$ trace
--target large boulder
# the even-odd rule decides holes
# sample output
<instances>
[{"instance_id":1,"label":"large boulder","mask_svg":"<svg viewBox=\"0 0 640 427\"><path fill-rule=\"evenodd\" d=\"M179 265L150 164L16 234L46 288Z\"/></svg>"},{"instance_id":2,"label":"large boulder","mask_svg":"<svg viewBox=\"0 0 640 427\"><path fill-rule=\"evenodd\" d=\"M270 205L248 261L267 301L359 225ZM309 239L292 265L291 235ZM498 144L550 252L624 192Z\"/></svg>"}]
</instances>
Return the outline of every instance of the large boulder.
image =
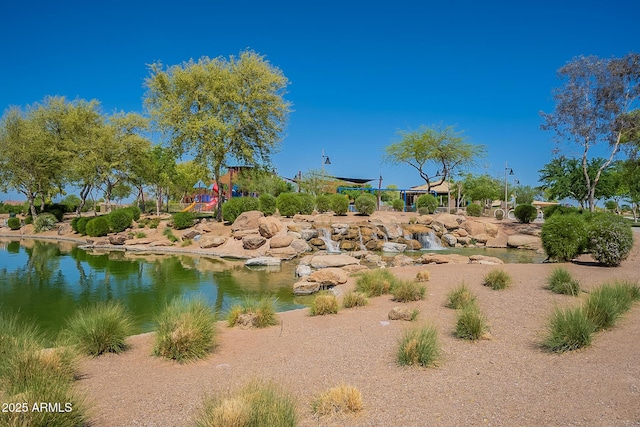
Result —
<instances>
[{"instance_id":1,"label":"large boulder","mask_svg":"<svg viewBox=\"0 0 640 427\"><path fill-rule=\"evenodd\" d=\"M320 283L316 282L310 282L306 280L302 280L293 284L293 291L294 295L309 295L318 292L320 289Z\"/></svg>"},{"instance_id":2,"label":"large boulder","mask_svg":"<svg viewBox=\"0 0 640 427\"><path fill-rule=\"evenodd\" d=\"M521 234L517 234L508 236L507 241L507 246L509 247L521 249L529 249L536 250L541 248L542 244L541 239L536 236Z\"/></svg>"},{"instance_id":3,"label":"large boulder","mask_svg":"<svg viewBox=\"0 0 640 427\"><path fill-rule=\"evenodd\" d=\"M263 256L261 257L251 258L245 261L245 266L281 266L281 258Z\"/></svg>"},{"instance_id":4,"label":"large boulder","mask_svg":"<svg viewBox=\"0 0 640 427\"><path fill-rule=\"evenodd\" d=\"M324 254L319 254L312 257L309 263L313 268L319 268L340 267L355 264L359 264L360 261L357 259L348 255L342 254L334 254L330 255Z\"/></svg>"},{"instance_id":5,"label":"large boulder","mask_svg":"<svg viewBox=\"0 0 640 427\"><path fill-rule=\"evenodd\" d=\"M243 248L247 250L254 250L259 248L265 244L267 240L263 236L259 235L249 235L242 238Z\"/></svg>"},{"instance_id":6,"label":"large boulder","mask_svg":"<svg viewBox=\"0 0 640 427\"><path fill-rule=\"evenodd\" d=\"M222 245L227 241L227 237L219 236L203 235L198 241L199 246L204 249L217 247Z\"/></svg>"},{"instance_id":7,"label":"large boulder","mask_svg":"<svg viewBox=\"0 0 640 427\"><path fill-rule=\"evenodd\" d=\"M446 243L447 245L451 247L455 247L456 243L457 243L457 239L454 235L450 234L444 234L442 237L442 241Z\"/></svg>"},{"instance_id":8,"label":"large boulder","mask_svg":"<svg viewBox=\"0 0 640 427\"><path fill-rule=\"evenodd\" d=\"M348 278L348 274L340 268L325 268L315 271L308 276L307 280L312 282L316 282L320 284L324 289L328 286L335 286L339 284L343 284L347 282Z\"/></svg>"},{"instance_id":9,"label":"large boulder","mask_svg":"<svg viewBox=\"0 0 640 427\"><path fill-rule=\"evenodd\" d=\"M385 252L403 252L406 250L407 246L406 244L389 242L385 242L382 246L382 251Z\"/></svg>"},{"instance_id":10,"label":"large boulder","mask_svg":"<svg viewBox=\"0 0 640 427\"><path fill-rule=\"evenodd\" d=\"M281 236L276 236L271 238L270 243L270 248L281 248L289 246L293 241L294 240L293 236L287 235L283 235Z\"/></svg>"},{"instance_id":11,"label":"large boulder","mask_svg":"<svg viewBox=\"0 0 640 427\"><path fill-rule=\"evenodd\" d=\"M270 216L268 217L262 217L258 218L258 228L259 232L262 236L266 238L270 238L274 237L277 233L281 231L283 227L279 219Z\"/></svg>"},{"instance_id":12,"label":"large boulder","mask_svg":"<svg viewBox=\"0 0 640 427\"><path fill-rule=\"evenodd\" d=\"M384 223L378 225L386 235L388 239L393 240L403 236L404 233L402 228L399 224L395 223Z\"/></svg>"},{"instance_id":13,"label":"large boulder","mask_svg":"<svg viewBox=\"0 0 640 427\"><path fill-rule=\"evenodd\" d=\"M124 245L127 240L126 236L122 235L110 235L108 239L110 244L113 245Z\"/></svg>"},{"instance_id":14,"label":"large boulder","mask_svg":"<svg viewBox=\"0 0 640 427\"><path fill-rule=\"evenodd\" d=\"M504 264L504 262L500 259L496 257L486 256L478 254L476 255L470 255L469 258L469 262L472 264L495 265Z\"/></svg>"},{"instance_id":15,"label":"large boulder","mask_svg":"<svg viewBox=\"0 0 640 427\"><path fill-rule=\"evenodd\" d=\"M249 230L254 229L258 229L259 225L259 219L264 217L263 213L259 211L247 211L239 215L234 222L231 227L232 232L234 233L238 231Z\"/></svg>"},{"instance_id":16,"label":"large boulder","mask_svg":"<svg viewBox=\"0 0 640 427\"><path fill-rule=\"evenodd\" d=\"M301 253L308 252L312 251L312 250L308 243L303 239L294 239L291 243L290 245L294 250L297 253Z\"/></svg>"},{"instance_id":17,"label":"large boulder","mask_svg":"<svg viewBox=\"0 0 640 427\"><path fill-rule=\"evenodd\" d=\"M442 254L428 253L421 256L419 260L422 264L445 264L449 263L462 264L469 264L469 259L468 257L456 254Z\"/></svg>"},{"instance_id":18,"label":"large boulder","mask_svg":"<svg viewBox=\"0 0 640 427\"><path fill-rule=\"evenodd\" d=\"M402 255L397 255L392 259L391 263L391 267L399 267L410 266L415 264L415 260L412 258L408 256Z\"/></svg>"}]
</instances>

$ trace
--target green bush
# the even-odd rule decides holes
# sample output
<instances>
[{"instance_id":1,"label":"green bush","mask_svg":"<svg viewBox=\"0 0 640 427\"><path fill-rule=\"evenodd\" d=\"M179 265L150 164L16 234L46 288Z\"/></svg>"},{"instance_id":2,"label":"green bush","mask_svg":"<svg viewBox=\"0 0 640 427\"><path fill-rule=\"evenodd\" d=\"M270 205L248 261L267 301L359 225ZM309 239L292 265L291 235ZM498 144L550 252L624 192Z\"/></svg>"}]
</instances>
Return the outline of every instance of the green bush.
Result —
<instances>
[{"instance_id":1,"label":"green bush","mask_svg":"<svg viewBox=\"0 0 640 427\"><path fill-rule=\"evenodd\" d=\"M428 213L431 214L435 212L438 206L438 201L434 195L430 194L424 194L419 196L416 202L416 209L424 208L428 208Z\"/></svg>"},{"instance_id":2,"label":"green bush","mask_svg":"<svg viewBox=\"0 0 640 427\"><path fill-rule=\"evenodd\" d=\"M392 202L392 207L394 211L399 211L397 212L404 211L404 201L401 199L394 199Z\"/></svg>"},{"instance_id":3,"label":"green bush","mask_svg":"<svg viewBox=\"0 0 640 427\"><path fill-rule=\"evenodd\" d=\"M624 282L618 282L611 285L604 285L592 291L585 303L585 313L594 325L595 330L606 329L612 327L623 314L630 309L633 304L640 298L640 288L637 284L633 284Z\"/></svg>"},{"instance_id":4,"label":"green bush","mask_svg":"<svg viewBox=\"0 0 640 427\"><path fill-rule=\"evenodd\" d=\"M587 315L583 307L561 309L556 306L547 327L547 334L542 344L546 348L550 351L559 353L567 351L571 351L591 345L594 329L594 325Z\"/></svg>"},{"instance_id":5,"label":"green bush","mask_svg":"<svg viewBox=\"0 0 640 427\"><path fill-rule=\"evenodd\" d=\"M585 247L587 239L587 235L584 218L582 216L574 214L562 215L555 214L548 218L542 226L541 233L542 244L545 252L550 259L561 261L569 261L581 252Z\"/></svg>"},{"instance_id":6,"label":"green bush","mask_svg":"<svg viewBox=\"0 0 640 427\"><path fill-rule=\"evenodd\" d=\"M460 286L450 291L447 296L447 300L446 307L456 309L460 309L466 306L466 305L475 304L476 298L467 287L463 282Z\"/></svg>"},{"instance_id":7,"label":"green bush","mask_svg":"<svg viewBox=\"0 0 640 427\"><path fill-rule=\"evenodd\" d=\"M588 223L587 228L587 246L594 259L607 266L619 266L621 262L627 258L633 246L633 233L630 225L622 217L612 214L600 214L592 217Z\"/></svg>"},{"instance_id":8,"label":"green bush","mask_svg":"<svg viewBox=\"0 0 640 427\"><path fill-rule=\"evenodd\" d=\"M272 383L267 383L254 380L237 392L231 395L224 393L206 397L202 409L195 419L195 426L200 427L249 427L253 426L286 427L293 427L297 425L296 401L293 396Z\"/></svg>"},{"instance_id":9,"label":"green bush","mask_svg":"<svg viewBox=\"0 0 640 427\"><path fill-rule=\"evenodd\" d=\"M567 269L559 267L554 269L547 281L547 288L555 293L576 296L580 293L580 283L572 277Z\"/></svg>"},{"instance_id":10,"label":"green bush","mask_svg":"<svg viewBox=\"0 0 640 427\"><path fill-rule=\"evenodd\" d=\"M105 353L119 353L127 349L126 338L134 332L134 320L121 303L110 301L109 302L99 303L91 307L81 308L68 320L64 334L70 344L75 346L83 355L98 356Z\"/></svg>"},{"instance_id":11,"label":"green bush","mask_svg":"<svg viewBox=\"0 0 640 427\"><path fill-rule=\"evenodd\" d=\"M89 220L86 224L86 234L92 237L97 237L106 236L109 232L110 228L107 219L103 216L98 216L100 217L95 217Z\"/></svg>"},{"instance_id":12,"label":"green bush","mask_svg":"<svg viewBox=\"0 0 640 427\"><path fill-rule=\"evenodd\" d=\"M258 300L253 298L245 297L241 304L233 305L229 311L227 318L228 326L232 327L236 325L246 327L265 328L279 323L276 313L276 306L277 300L272 298L264 297Z\"/></svg>"},{"instance_id":13,"label":"green bush","mask_svg":"<svg viewBox=\"0 0 640 427\"><path fill-rule=\"evenodd\" d=\"M330 201L331 209L335 215L344 215L348 212L349 206L349 200L347 196L343 194L338 193L330 195Z\"/></svg>"},{"instance_id":14,"label":"green bush","mask_svg":"<svg viewBox=\"0 0 640 427\"><path fill-rule=\"evenodd\" d=\"M483 285L490 287L494 290L499 290L504 289L508 287L512 284L513 280L509 274L502 270L496 270L491 271L484 276L483 281Z\"/></svg>"},{"instance_id":15,"label":"green bush","mask_svg":"<svg viewBox=\"0 0 640 427\"><path fill-rule=\"evenodd\" d=\"M486 318L476 304L467 304L458 311L455 332L456 337L474 341L480 339L487 331L487 322Z\"/></svg>"},{"instance_id":16,"label":"green bush","mask_svg":"<svg viewBox=\"0 0 640 427\"><path fill-rule=\"evenodd\" d=\"M33 217L30 215L28 215L26 216L24 221L25 225L28 225L33 223Z\"/></svg>"},{"instance_id":17,"label":"green bush","mask_svg":"<svg viewBox=\"0 0 640 427\"><path fill-rule=\"evenodd\" d=\"M216 319L214 314L204 300L200 299L188 300L184 298L176 298L169 303L157 317L156 321L158 326L156 332L153 353L157 356L175 360L180 362L203 358L212 350L215 344L215 323Z\"/></svg>"},{"instance_id":18,"label":"green bush","mask_svg":"<svg viewBox=\"0 0 640 427\"><path fill-rule=\"evenodd\" d=\"M370 215L375 212L376 208L377 200L375 196L369 193L363 193L356 198L354 204L356 209L360 214L365 215Z\"/></svg>"},{"instance_id":19,"label":"green bush","mask_svg":"<svg viewBox=\"0 0 640 427\"><path fill-rule=\"evenodd\" d=\"M558 215L581 214L583 213L583 210L575 207L569 207L558 205L552 205L544 208L543 213L544 218L547 219L557 214Z\"/></svg>"},{"instance_id":20,"label":"green bush","mask_svg":"<svg viewBox=\"0 0 640 427\"><path fill-rule=\"evenodd\" d=\"M235 197L230 199L223 203L222 207L222 211L223 219L228 222L234 222L237 218L241 214L248 211L259 210L260 206L260 202L259 199L252 197Z\"/></svg>"},{"instance_id":21,"label":"green bush","mask_svg":"<svg viewBox=\"0 0 640 427\"><path fill-rule=\"evenodd\" d=\"M17 230L21 228L21 221L19 218L15 217L12 217L7 220L7 226L12 230Z\"/></svg>"},{"instance_id":22,"label":"green bush","mask_svg":"<svg viewBox=\"0 0 640 427\"><path fill-rule=\"evenodd\" d=\"M111 232L118 233L123 231L132 226L133 214L131 211L127 211L123 209L113 210L108 216L107 214L107 219Z\"/></svg>"},{"instance_id":23,"label":"green bush","mask_svg":"<svg viewBox=\"0 0 640 427\"><path fill-rule=\"evenodd\" d=\"M172 216L173 227L178 230L185 229L194 226L195 216L192 212L188 212L175 212Z\"/></svg>"},{"instance_id":24,"label":"green bush","mask_svg":"<svg viewBox=\"0 0 640 427\"><path fill-rule=\"evenodd\" d=\"M297 197L297 193L281 193L276 200L276 205L281 216L288 217L292 217L297 214L301 211L301 199Z\"/></svg>"},{"instance_id":25,"label":"green bush","mask_svg":"<svg viewBox=\"0 0 640 427\"><path fill-rule=\"evenodd\" d=\"M336 296L332 293L327 291L328 292L322 292L317 294L313 300L310 306L309 315L311 316L331 314L336 314L339 308L338 303Z\"/></svg>"},{"instance_id":26,"label":"green bush","mask_svg":"<svg viewBox=\"0 0 640 427\"><path fill-rule=\"evenodd\" d=\"M426 291L426 287L423 285L411 280L398 280L398 282L392 287L391 292L393 296L393 300L400 302L418 301L424 299Z\"/></svg>"},{"instance_id":27,"label":"green bush","mask_svg":"<svg viewBox=\"0 0 640 427\"><path fill-rule=\"evenodd\" d=\"M37 216L34 222L34 231L37 233L52 230L55 226L57 222L56 218L53 214L49 213L42 213Z\"/></svg>"},{"instance_id":28,"label":"green bush","mask_svg":"<svg viewBox=\"0 0 640 427\"><path fill-rule=\"evenodd\" d=\"M306 193L293 193L296 194L300 202L300 209L299 213L305 215L312 215L315 208L315 198L312 194Z\"/></svg>"},{"instance_id":29,"label":"green bush","mask_svg":"<svg viewBox=\"0 0 640 427\"><path fill-rule=\"evenodd\" d=\"M270 216L274 214L276 210L276 197L269 193L265 193L260 195L258 199L259 203L259 210L266 216Z\"/></svg>"},{"instance_id":30,"label":"green bush","mask_svg":"<svg viewBox=\"0 0 640 427\"><path fill-rule=\"evenodd\" d=\"M75 217L71 220L70 225L71 226L73 231L77 233L78 231L77 226L78 220L79 222L80 217Z\"/></svg>"},{"instance_id":31,"label":"green bush","mask_svg":"<svg viewBox=\"0 0 640 427\"><path fill-rule=\"evenodd\" d=\"M475 203L471 203L466 207L466 211L467 215L475 217L480 217L482 213L482 206L479 206L481 205Z\"/></svg>"},{"instance_id":32,"label":"green bush","mask_svg":"<svg viewBox=\"0 0 640 427\"><path fill-rule=\"evenodd\" d=\"M533 221L537 218L537 211L536 207L530 204L523 204L516 206L514 212L516 219L521 223L529 223Z\"/></svg>"},{"instance_id":33,"label":"green bush","mask_svg":"<svg viewBox=\"0 0 640 427\"><path fill-rule=\"evenodd\" d=\"M405 330L399 342L399 348L397 354L397 361L399 365L417 365L425 367L436 366L441 352L436 329L432 326L424 326L420 328Z\"/></svg>"},{"instance_id":34,"label":"green bush","mask_svg":"<svg viewBox=\"0 0 640 427\"><path fill-rule=\"evenodd\" d=\"M327 212L331 210L331 198L327 195L319 195L316 199L316 206L319 213L323 213Z\"/></svg>"},{"instance_id":35,"label":"green bush","mask_svg":"<svg viewBox=\"0 0 640 427\"><path fill-rule=\"evenodd\" d=\"M141 211L139 207L134 205L132 205L118 210L128 212L131 214L132 218L135 222L139 220L141 215Z\"/></svg>"},{"instance_id":36,"label":"green bush","mask_svg":"<svg viewBox=\"0 0 640 427\"><path fill-rule=\"evenodd\" d=\"M394 276L388 269L376 269L361 274L356 281L356 291L365 293L369 297L374 297L390 293L395 285L399 282L399 279Z\"/></svg>"},{"instance_id":37,"label":"green bush","mask_svg":"<svg viewBox=\"0 0 640 427\"><path fill-rule=\"evenodd\" d=\"M87 222L92 218L86 217L79 217L76 223L76 230L79 234L83 235L86 235L86 226Z\"/></svg>"},{"instance_id":38,"label":"green bush","mask_svg":"<svg viewBox=\"0 0 640 427\"><path fill-rule=\"evenodd\" d=\"M368 300L366 294L359 292L348 292L343 296L342 304L344 308L350 308L358 306L364 306L368 304Z\"/></svg>"}]
</instances>

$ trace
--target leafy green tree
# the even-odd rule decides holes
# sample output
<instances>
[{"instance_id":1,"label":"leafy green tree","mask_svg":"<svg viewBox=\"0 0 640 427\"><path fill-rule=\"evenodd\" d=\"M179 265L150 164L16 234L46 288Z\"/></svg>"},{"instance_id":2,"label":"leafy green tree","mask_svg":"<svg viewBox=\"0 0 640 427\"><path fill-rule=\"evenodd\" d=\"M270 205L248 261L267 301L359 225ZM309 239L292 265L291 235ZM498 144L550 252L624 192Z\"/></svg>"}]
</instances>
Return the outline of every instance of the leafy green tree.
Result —
<instances>
[{"instance_id":1,"label":"leafy green tree","mask_svg":"<svg viewBox=\"0 0 640 427\"><path fill-rule=\"evenodd\" d=\"M516 200L516 204L530 204L540 195L541 191L539 188L535 188L528 185L520 186L520 185L515 188Z\"/></svg>"},{"instance_id":2,"label":"leafy green tree","mask_svg":"<svg viewBox=\"0 0 640 427\"><path fill-rule=\"evenodd\" d=\"M293 192L294 188L292 184L279 177L276 173L260 168L243 168L238 175L234 177L234 182L243 193L271 194L275 197L284 192Z\"/></svg>"},{"instance_id":3,"label":"leafy green tree","mask_svg":"<svg viewBox=\"0 0 640 427\"><path fill-rule=\"evenodd\" d=\"M625 194L625 198L630 202L635 223L638 221L638 217L640 213L640 159L629 159L621 164L621 172L623 185L623 194Z\"/></svg>"},{"instance_id":4,"label":"leafy green tree","mask_svg":"<svg viewBox=\"0 0 640 427\"><path fill-rule=\"evenodd\" d=\"M553 94L556 106L554 113L541 113L544 121L543 129L554 131L560 143L569 141L579 146L582 153L580 161L586 190L586 201L591 211L595 210L596 193L602 174L611 164L623 145L630 142L638 132L638 120L632 120L632 114L640 99L640 54L631 53L621 58L603 59L593 56L576 58L558 70L558 75L564 82L563 86L555 90ZM589 170L590 151L594 146L608 144L608 156L592 175Z\"/></svg>"},{"instance_id":5,"label":"leafy green tree","mask_svg":"<svg viewBox=\"0 0 640 427\"><path fill-rule=\"evenodd\" d=\"M468 173L462 182L462 190L466 199L470 201L482 201L485 206L490 202L496 199L499 199L502 193L503 189L501 181L486 174L477 176Z\"/></svg>"},{"instance_id":6,"label":"leafy green tree","mask_svg":"<svg viewBox=\"0 0 640 427\"><path fill-rule=\"evenodd\" d=\"M185 198L194 193L194 187L198 181L209 182L209 172L206 167L194 161L188 161L184 162L176 163L174 175L171 180L170 187L171 194L174 199L184 202Z\"/></svg>"},{"instance_id":7,"label":"leafy green tree","mask_svg":"<svg viewBox=\"0 0 640 427\"><path fill-rule=\"evenodd\" d=\"M219 182L223 166L230 157L246 165L268 164L273 151L277 148L291 104L283 98L289 81L279 69L272 65L261 56L251 51L244 51L237 57L210 59L206 57L165 68L160 62L150 65L150 76L144 81L147 88L145 103L156 126L169 135L171 147L180 155L184 153L193 154L196 161L209 167L214 180ZM218 219L221 219L221 199L218 204Z\"/></svg>"},{"instance_id":8,"label":"leafy green tree","mask_svg":"<svg viewBox=\"0 0 640 427\"><path fill-rule=\"evenodd\" d=\"M400 141L385 147L384 161L394 165L401 164L406 164L417 170L420 176L426 182L429 191L434 178L439 178L444 182L453 174L456 169L473 165L478 158L485 155L485 147L481 145L475 145L468 143L465 137L452 126L435 126L430 128L422 126L416 131L400 131ZM439 169L438 173L429 173L427 169L432 163L434 169Z\"/></svg>"}]
</instances>

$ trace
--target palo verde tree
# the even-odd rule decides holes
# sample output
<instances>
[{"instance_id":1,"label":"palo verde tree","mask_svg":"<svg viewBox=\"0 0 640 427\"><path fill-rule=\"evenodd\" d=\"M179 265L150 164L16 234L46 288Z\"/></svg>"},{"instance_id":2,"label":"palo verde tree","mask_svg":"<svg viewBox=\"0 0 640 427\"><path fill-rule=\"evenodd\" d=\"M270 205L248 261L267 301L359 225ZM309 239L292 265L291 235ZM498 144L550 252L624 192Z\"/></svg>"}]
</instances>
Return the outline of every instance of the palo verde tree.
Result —
<instances>
[{"instance_id":1,"label":"palo verde tree","mask_svg":"<svg viewBox=\"0 0 640 427\"><path fill-rule=\"evenodd\" d=\"M219 182L222 170L228 159L233 158L239 162L248 165L268 164L280 140L291 105L284 97L288 81L280 69L272 65L262 56L252 51L244 51L237 57L209 59L205 57L165 68L160 62L150 65L150 75L144 80L147 89L145 104L155 125L165 133L171 146L180 155L187 153L192 154L197 162L208 167L215 181ZM218 203L217 216L221 221L221 197Z\"/></svg>"},{"instance_id":2,"label":"palo verde tree","mask_svg":"<svg viewBox=\"0 0 640 427\"><path fill-rule=\"evenodd\" d=\"M629 136L638 133L638 120L632 120L632 114L640 102L640 54L631 53L621 58L603 59L593 56L576 58L558 70L558 75L564 82L563 86L555 90L553 94L556 106L553 113L541 113L544 121L542 129L555 131L559 143L569 141L579 146L581 150L581 165L586 187L588 207L592 212L595 208L596 190L603 172L612 162ZM599 166L594 176L590 176L588 168L592 149L595 145L608 145L608 156L603 164Z\"/></svg>"},{"instance_id":3,"label":"palo verde tree","mask_svg":"<svg viewBox=\"0 0 640 427\"><path fill-rule=\"evenodd\" d=\"M391 164L407 164L417 170L420 176L426 182L429 191L433 179L438 178L444 182L458 168L473 165L478 158L485 155L485 146L468 143L465 137L452 126L435 126L431 127L421 126L417 131L399 131L400 141L385 147L384 161ZM430 173L427 169L432 163L438 172Z\"/></svg>"}]
</instances>

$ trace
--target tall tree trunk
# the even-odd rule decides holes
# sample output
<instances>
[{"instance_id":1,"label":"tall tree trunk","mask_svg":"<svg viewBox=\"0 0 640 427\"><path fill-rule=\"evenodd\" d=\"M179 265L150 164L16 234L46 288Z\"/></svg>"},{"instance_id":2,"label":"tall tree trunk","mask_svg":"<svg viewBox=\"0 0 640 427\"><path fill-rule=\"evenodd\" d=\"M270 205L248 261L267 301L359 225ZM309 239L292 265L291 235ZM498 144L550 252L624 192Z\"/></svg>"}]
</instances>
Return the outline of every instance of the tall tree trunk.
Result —
<instances>
[{"instance_id":1,"label":"tall tree trunk","mask_svg":"<svg viewBox=\"0 0 640 427\"><path fill-rule=\"evenodd\" d=\"M83 209L86 204L86 200L90 193L92 188L92 184L84 184L80 191L80 197L81 201L77 208L76 209L76 214L79 218Z\"/></svg>"}]
</instances>

